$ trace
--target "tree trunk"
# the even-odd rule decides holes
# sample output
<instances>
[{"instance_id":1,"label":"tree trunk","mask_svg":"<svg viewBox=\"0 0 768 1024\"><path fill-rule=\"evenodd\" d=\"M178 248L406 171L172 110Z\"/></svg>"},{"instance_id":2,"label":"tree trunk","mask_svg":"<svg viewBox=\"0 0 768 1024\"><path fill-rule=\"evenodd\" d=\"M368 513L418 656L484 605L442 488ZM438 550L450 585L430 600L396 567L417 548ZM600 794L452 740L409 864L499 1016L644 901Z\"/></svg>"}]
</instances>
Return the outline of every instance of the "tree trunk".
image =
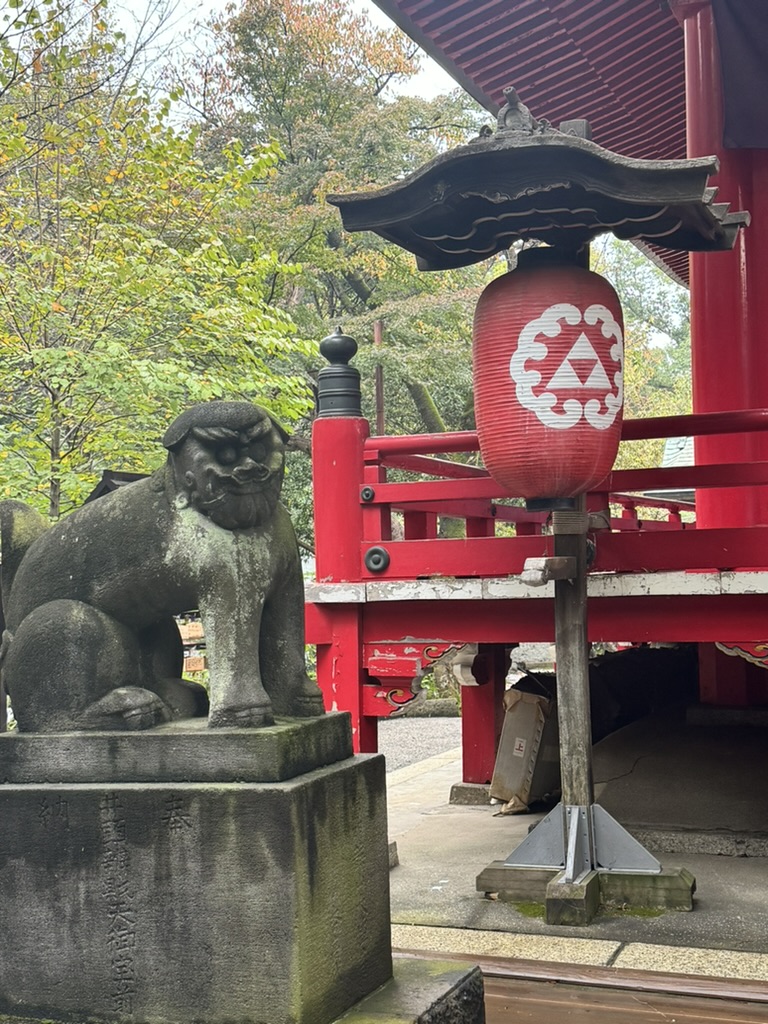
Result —
<instances>
[{"instance_id":1,"label":"tree trunk","mask_svg":"<svg viewBox=\"0 0 768 1024\"><path fill-rule=\"evenodd\" d=\"M61 496L61 452L60 448L61 434L61 426L56 422L51 431L50 460L49 496L48 516L52 519L58 519L60 514Z\"/></svg>"},{"instance_id":2,"label":"tree trunk","mask_svg":"<svg viewBox=\"0 0 768 1024\"><path fill-rule=\"evenodd\" d=\"M407 380L407 387L421 418L428 433L441 433L446 431L445 423L426 385L422 382Z\"/></svg>"}]
</instances>

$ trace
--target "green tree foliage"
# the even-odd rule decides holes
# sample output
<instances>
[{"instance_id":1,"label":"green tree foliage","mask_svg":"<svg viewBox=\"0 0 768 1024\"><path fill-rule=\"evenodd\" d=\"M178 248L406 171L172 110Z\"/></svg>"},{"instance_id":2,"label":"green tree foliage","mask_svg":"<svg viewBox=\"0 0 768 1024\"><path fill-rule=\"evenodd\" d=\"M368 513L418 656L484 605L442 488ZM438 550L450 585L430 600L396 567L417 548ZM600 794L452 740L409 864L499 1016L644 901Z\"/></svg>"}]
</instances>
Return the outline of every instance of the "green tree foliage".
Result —
<instances>
[{"instance_id":1,"label":"green tree foliage","mask_svg":"<svg viewBox=\"0 0 768 1024\"><path fill-rule=\"evenodd\" d=\"M461 92L429 101L390 93L388 87L418 70L414 45L400 32L376 30L365 16L354 13L348 0L247 0L239 7L230 6L227 16L211 23L213 45L181 75L188 103L204 129L201 144L207 157L216 159L223 141L237 135L246 147L276 139L282 151L280 165L252 219L251 231L278 237L280 258L302 263L301 277L276 285L275 297L307 332L318 334L339 318L353 317L394 297L434 288L419 282L408 257L373 236L344 234L337 211L325 202L327 194L389 183L420 166L447 145L467 139L489 117Z\"/></svg>"},{"instance_id":2,"label":"green tree foliage","mask_svg":"<svg viewBox=\"0 0 768 1024\"><path fill-rule=\"evenodd\" d=\"M674 282L645 255L632 245L605 235L593 245L593 269L611 281L621 299L625 324L625 417L630 418L682 415L691 412L689 296L687 290ZM618 468L661 465L664 439L622 443L617 461Z\"/></svg>"},{"instance_id":3,"label":"green tree foliage","mask_svg":"<svg viewBox=\"0 0 768 1024\"><path fill-rule=\"evenodd\" d=\"M301 272L292 278L276 279L270 297L291 315L305 335L319 340L340 322L361 344L356 364L362 373L365 411L373 417L374 366L385 363L386 429L391 432L422 431L471 425L471 312L485 276L485 267L444 274L418 273L412 256L368 233L344 233L337 210L326 202L326 195L385 185L413 171L447 147L468 140L491 118L460 90L430 101L391 90L418 70L416 47L401 32L375 29L366 16L355 13L349 0L247 0L211 22L212 45L179 73L190 112L201 128L200 153L205 162L217 160L224 140L237 136L247 148L276 139L282 154L274 176L266 183L261 203L249 213L247 231L274 240L280 260L300 264ZM291 508L311 511L308 495L310 468L305 454L293 458L286 489ZM373 322L383 320L384 345L373 349ZM299 517L300 534L311 544L309 515ZM323 362L316 357L301 367L314 377ZM296 442L308 448L305 429Z\"/></svg>"},{"instance_id":4,"label":"green tree foliage","mask_svg":"<svg viewBox=\"0 0 768 1024\"><path fill-rule=\"evenodd\" d=\"M98 4L86 28L55 22L31 39L40 55L19 65L15 51L3 54L9 86L0 100L0 337L3 371L0 381L0 496L33 499L53 517L80 502L104 467L143 471L159 461L158 441L165 424L188 402L223 397L256 398L284 420L298 419L310 405L309 388L290 362L296 352L308 359L312 346L298 340L290 316L267 301L276 276L291 272L243 230L242 211L260 203L261 183L273 172L280 155L275 143L243 153L238 142L223 148L216 163L204 165L197 155L195 132L174 130L167 122L168 103L156 107L141 89L109 71L125 60L120 37L110 30Z\"/></svg>"},{"instance_id":5,"label":"green tree foliage","mask_svg":"<svg viewBox=\"0 0 768 1024\"><path fill-rule=\"evenodd\" d=\"M0 16L0 96L4 95L18 83L22 82L32 73L41 74L45 60L72 49L68 58L76 63L81 56L83 48L87 48L88 29L92 24L99 32L105 0L91 4L77 4L72 0L57 4L52 0L7 0L4 11ZM87 90L92 91L93 80ZM102 73L106 67L102 64Z\"/></svg>"},{"instance_id":6,"label":"green tree foliage","mask_svg":"<svg viewBox=\"0 0 768 1024\"><path fill-rule=\"evenodd\" d=\"M374 378L377 364L382 367L385 393L385 430L397 434L472 429L474 425L472 390L472 326L474 310L481 288L480 274L476 285L468 285L465 274L446 273L432 276L441 286L433 293L423 292L389 302L345 322L347 330L360 339L373 339L375 320L382 320L382 345L363 344L354 362L362 374L364 412L373 422L375 418Z\"/></svg>"}]
</instances>

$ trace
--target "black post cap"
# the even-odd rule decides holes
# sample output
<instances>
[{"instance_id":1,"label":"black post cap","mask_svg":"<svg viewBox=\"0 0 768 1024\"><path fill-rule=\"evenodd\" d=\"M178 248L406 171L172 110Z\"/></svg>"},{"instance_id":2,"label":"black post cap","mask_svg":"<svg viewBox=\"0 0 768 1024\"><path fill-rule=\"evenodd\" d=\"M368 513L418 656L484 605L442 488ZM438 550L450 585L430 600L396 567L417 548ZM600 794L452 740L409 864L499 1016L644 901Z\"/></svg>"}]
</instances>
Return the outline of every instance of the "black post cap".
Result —
<instances>
[{"instance_id":1,"label":"black post cap","mask_svg":"<svg viewBox=\"0 0 768 1024\"><path fill-rule=\"evenodd\" d=\"M359 348L355 339L343 333L339 325L333 333L323 339L319 346L321 354L327 359L330 365L319 371L318 378L317 401L317 417L362 417L361 402L360 373L348 364Z\"/></svg>"}]
</instances>

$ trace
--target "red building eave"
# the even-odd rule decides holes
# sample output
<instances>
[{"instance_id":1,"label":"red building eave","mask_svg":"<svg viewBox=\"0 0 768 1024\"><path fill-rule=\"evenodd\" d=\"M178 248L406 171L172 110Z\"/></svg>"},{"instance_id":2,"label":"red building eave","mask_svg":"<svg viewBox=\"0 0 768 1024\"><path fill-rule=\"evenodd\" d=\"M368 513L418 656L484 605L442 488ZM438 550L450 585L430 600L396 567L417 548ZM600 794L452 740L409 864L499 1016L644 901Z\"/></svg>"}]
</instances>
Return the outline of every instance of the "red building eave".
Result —
<instances>
[{"instance_id":1,"label":"red building eave","mask_svg":"<svg viewBox=\"0 0 768 1024\"><path fill-rule=\"evenodd\" d=\"M377 5L486 108L495 113L503 103L503 89L513 85L536 117L549 119L555 125L564 120L586 118L592 125L594 142L623 155L640 159L678 159L686 157L683 31L666 4L655 0L407 0L376 0Z\"/></svg>"}]
</instances>

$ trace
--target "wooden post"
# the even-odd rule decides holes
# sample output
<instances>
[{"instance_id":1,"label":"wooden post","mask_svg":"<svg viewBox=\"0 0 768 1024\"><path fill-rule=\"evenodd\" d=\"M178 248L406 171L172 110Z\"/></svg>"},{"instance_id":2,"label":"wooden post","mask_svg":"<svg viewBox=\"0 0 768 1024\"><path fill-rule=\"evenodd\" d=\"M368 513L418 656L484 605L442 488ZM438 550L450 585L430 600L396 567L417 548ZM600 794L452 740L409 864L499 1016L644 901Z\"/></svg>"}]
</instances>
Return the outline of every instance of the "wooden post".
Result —
<instances>
[{"instance_id":1,"label":"wooden post","mask_svg":"<svg viewBox=\"0 0 768 1024\"><path fill-rule=\"evenodd\" d=\"M582 499L579 512L553 512L554 544L554 557L569 557L576 560L576 575L574 579L555 581L555 621L557 664L557 699L560 736L562 803L567 806L585 806L593 803L592 746L589 691L587 623L586 544L587 516Z\"/></svg>"}]
</instances>

